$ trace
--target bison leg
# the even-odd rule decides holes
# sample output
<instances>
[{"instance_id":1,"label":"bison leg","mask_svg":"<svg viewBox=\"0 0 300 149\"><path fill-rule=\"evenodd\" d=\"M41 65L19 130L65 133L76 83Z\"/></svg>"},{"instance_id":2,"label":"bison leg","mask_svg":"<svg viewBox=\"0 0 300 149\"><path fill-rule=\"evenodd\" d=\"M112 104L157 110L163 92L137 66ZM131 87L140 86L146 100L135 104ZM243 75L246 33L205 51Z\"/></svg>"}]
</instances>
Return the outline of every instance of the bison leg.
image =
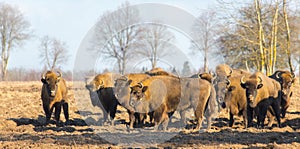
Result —
<instances>
[{"instance_id":1,"label":"bison leg","mask_svg":"<svg viewBox=\"0 0 300 149\"><path fill-rule=\"evenodd\" d=\"M253 126L253 120L252 122L253 118L253 111L255 110L248 105L247 108L247 117L248 125L245 127L249 127Z\"/></svg>"},{"instance_id":2,"label":"bison leg","mask_svg":"<svg viewBox=\"0 0 300 149\"><path fill-rule=\"evenodd\" d=\"M167 129L167 128L169 121L169 117L167 113L166 112L165 110L164 113L162 115L162 122L163 130L166 131Z\"/></svg>"},{"instance_id":3,"label":"bison leg","mask_svg":"<svg viewBox=\"0 0 300 149\"><path fill-rule=\"evenodd\" d=\"M66 122L64 123L68 124L69 122L69 107L67 102L64 102L62 103L64 115Z\"/></svg>"},{"instance_id":4,"label":"bison leg","mask_svg":"<svg viewBox=\"0 0 300 149\"><path fill-rule=\"evenodd\" d=\"M187 122L186 124L186 110L182 110L184 111L180 111L180 115L181 119L180 120L180 124L183 124L183 126L186 126Z\"/></svg>"},{"instance_id":5,"label":"bison leg","mask_svg":"<svg viewBox=\"0 0 300 149\"><path fill-rule=\"evenodd\" d=\"M113 105L112 109L110 109L110 112L109 115L110 113L111 125L114 126L114 122L116 122L114 120L117 109L117 105Z\"/></svg>"},{"instance_id":6,"label":"bison leg","mask_svg":"<svg viewBox=\"0 0 300 149\"><path fill-rule=\"evenodd\" d=\"M61 107L61 103L59 102L54 105L55 107L55 115L56 125L59 126L60 120Z\"/></svg>"},{"instance_id":7,"label":"bison leg","mask_svg":"<svg viewBox=\"0 0 300 149\"><path fill-rule=\"evenodd\" d=\"M48 125L50 121L52 111L51 113L50 110L49 104L43 104L43 108L46 116L46 120L45 125Z\"/></svg>"},{"instance_id":8,"label":"bison leg","mask_svg":"<svg viewBox=\"0 0 300 149\"><path fill-rule=\"evenodd\" d=\"M232 127L234 123L234 120L233 115L230 111L230 117L229 126Z\"/></svg>"},{"instance_id":9,"label":"bison leg","mask_svg":"<svg viewBox=\"0 0 300 149\"><path fill-rule=\"evenodd\" d=\"M210 116L206 116L207 124L207 130L208 132L211 128L212 117Z\"/></svg>"},{"instance_id":10,"label":"bison leg","mask_svg":"<svg viewBox=\"0 0 300 149\"><path fill-rule=\"evenodd\" d=\"M259 108L262 110L259 110L257 122L259 122L257 124L259 128L264 128L264 123L268 108L268 106L267 105L263 105Z\"/></svg>"},{"instance_id":11,"label":"bison leg","mask_svg":"<svg viewBox=\"0 0 300 149\"><path fill-rule=\"evenodd\" d=\"M281 127L281 123L280 114L281 113L280 110L280 106L278 102L276 100L275 103L274 101L272 105L271 105L275 113L275 116L277 120L278 125L279 129Z\"/></svg>"},{"instance_id":12,"label":"bison leg","mask_svg":"<svg viewBox=\"0 0 300 149\"><path fill-rule=\"evenodd\" d=\"M287 108L289 107L284 107L283 109L282 107L281 114L281 118L284 118L286 114Z\"/></svg>"},{"instance_id":13,"label":"bison leg","mask_svg":"<svg viewBox=\"0 0 300 149\"><path fill-rule=\"evenodd\" d=\"M154 115L153 113L155 123L154 130L158 130L158 128L162 121L165 115L163 115L167 113L163 111L165 111L165 107L162 105L154 111Z\"/></svg>"},{"instance_id":14,"label":"bison leg","mask_svg":"<svg viewBox=\"0 0 300 149\"><path fill-rule=\"evenodd\" d=\"M132 129L133 129L133 127L135 120L135 113L133 111L127 110L127 111L129 115L129 128Z\"/></svg>"},{"instance_id":15,"label":"bison leg","mask_svg":"<svg viewBox=\"0 0 300 149\"><path fill-rule=\"evenodd\" d=\"M247 114L247 110L244 109L243 112L243 118L244 128L247 128L248 124Z\"/></svg>"}]
</instances>

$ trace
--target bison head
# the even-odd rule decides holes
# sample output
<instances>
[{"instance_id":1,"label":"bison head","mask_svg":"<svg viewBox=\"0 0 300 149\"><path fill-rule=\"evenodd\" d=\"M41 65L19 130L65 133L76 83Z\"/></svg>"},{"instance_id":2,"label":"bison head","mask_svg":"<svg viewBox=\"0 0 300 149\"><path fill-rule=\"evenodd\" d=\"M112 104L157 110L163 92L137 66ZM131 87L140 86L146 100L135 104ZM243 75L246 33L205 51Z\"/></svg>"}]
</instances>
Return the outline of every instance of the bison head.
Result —
<instances>
[{"instance_id":1,"label":"bison head","mask_svg":"<svg viewBox=\"0 0 300 149\"><path fill-rule=\"evenodd\" d=\"M41 82L46 85L47 89L49 95L53 97L56 95L57 90L59 81L60 81L61 77L62 76L60 72L54 73L56 72L50 71L45 72L47 73L42 74Z\"/></svg>"},{"instance_id":2,"label":"bison head","mask_svg":"<svg viewBox=\"0 0 300 149\"><path fill-rule=\"evenodd\" d=\"M253 78L246 80L244 80L244 76L240 79L241 87L244 88L246 91L246 95L247 101L252 108L256 107L257 103L256 99L258 91L258 89L262 88L263 86L262 82L262 78L259 76L258 75L257 79L253 79Z\"/></svg>"},{"instance_id":3,"label":"bison head","mask_svg":"<svg viewBox=\"0 0 300 149\"><path fill-rule=\"evenodd\" d=\"M208 72L210 73L202 73L198 74L198 77L205 80L210 81L208 82L213 83L213 81L216 77L216 75L212 72Z\"/></svg>"},{"instance_id":4,"label":"bison head","mask_svg":"<svg viewBox=\"0 0 300 149\"><path fill-rule=\"evenodd\" d=\"M130 95L130 85L132 81L133 80L127 80L129 79L125 76L123 76L115 80L114 87L114 92L115 96L119 101L121 104L127 101L129 101Z\"/></svg>"},{"instance_id":5,"label":"bison head","mask_svg":"<svg viewBox=\"0 0 300 149\"><path fill-rule=\"evenodd\" d=\"M216 93L216 97L218 102L220 103L224 103L224 97L227 92L229 87L231 83L229 79L225 78L227 79L218 79L218 78L214 81L216 81L215 85Z\"/></svg>"},{"instance_id":6,"label":"bison head","mask_svg":"<svg viewBox=\"0 0 300 149\"><path fill-rule=\"evenodd\" d=\"M144 86L142 83L138 83L138 84L129 88L131 89L130 96L130 105L133 106L139 101L142 101L145 95L145 92L148 88L148 86Z\"/></svg>"},{"instance_id":7,"label":"bison head","mask_svg":"<svg viewBox=\"0 0 300 149\"><path fill-rule=\"evenodd\" d=\"M226 103L230 102L231 101L233 92L236 88L235 86L229 86L227 92L226 94L225 92L224 102L221 104L222 108L226 108Z\"/></svg>"},{"instance_id":8,"label":"bison head","mask_svg":"<svg viewBox=\"0 0 300 149\"><path fill-rule=\"evenodd\" d=\"M276 77L279 81L282 87L282 91L284 95L288 95L290 91L291 87L294 82L295 78L295 75L287 71L286 72L278 73L276 73Z\"/></svg>"}]
</instances>

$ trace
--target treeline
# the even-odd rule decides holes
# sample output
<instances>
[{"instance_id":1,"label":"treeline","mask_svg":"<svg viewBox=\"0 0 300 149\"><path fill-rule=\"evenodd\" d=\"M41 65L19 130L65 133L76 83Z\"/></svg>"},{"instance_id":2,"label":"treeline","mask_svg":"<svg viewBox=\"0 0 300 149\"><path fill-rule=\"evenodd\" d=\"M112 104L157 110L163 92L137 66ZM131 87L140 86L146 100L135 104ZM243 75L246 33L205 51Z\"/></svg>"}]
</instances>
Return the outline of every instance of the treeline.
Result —
<instances>
[{"instance_id":1,"label":"treeline","mask_svg":"<svg viewBox=\"0 0 300 149\"><path fill-rule=\"evenodd\" d=\"M7 77L6 81L40 81L41 79L42 74L46 71L42 70L28 69L23 68L14 68L12 69L8 69L7 73ZM63 77L64 78L68 81L72 81L72 71L62 71ZM80 78L75 78L78 80L80 80ZM82 72L83 74L88 72ZM83 80L82 78L81 80ZM3 81L2 79L1 81Z\"/></svg>"}]
</instances>

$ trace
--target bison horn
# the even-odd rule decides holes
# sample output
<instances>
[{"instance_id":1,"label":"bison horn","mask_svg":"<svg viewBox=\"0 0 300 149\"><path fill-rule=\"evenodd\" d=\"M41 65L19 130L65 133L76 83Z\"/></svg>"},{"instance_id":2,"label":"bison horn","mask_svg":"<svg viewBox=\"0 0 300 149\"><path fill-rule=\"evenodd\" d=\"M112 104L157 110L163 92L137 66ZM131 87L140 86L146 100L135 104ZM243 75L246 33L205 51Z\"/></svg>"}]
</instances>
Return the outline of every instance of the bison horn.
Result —
<instances>
[{"instance_id":1,"label":"bison horn","mask_svg":"<svg viewBox=\"0 0 300 149\"><path fill-rule=\"evenodd\" d=\"M57 71L58 77L62 77L62 73L59 71Z\"/></svg>"},{"instance_id":2,"label":"bison horn","mask_svg":"<svg viewBox=\"0 0 300 149\"><path fill-rule=\"evenodd\" d=\"M227 86L230 86L231 82L228 78L227 81Z\"/></svg>"},{"instance_id":3,"label":"bison horn","mask_svg":"<svg viewBox=\"0 0 300 149\"><path fill-rule=\"evenodd\" d=\"M229 78L232 74L233 70L231 68L228 76Z\"/></svg>"},{"instance_id":4,"label":"bison horn","mask_svg":"<svg viewBox=\"0 0 300 149\"><path fill-rule=\"evenodd\" d=\"M262 79L259 75L258 77L260 85L262 83Z\"/></svg>"},{"instance_id":5,"label":"bison horn","mask_svg":"<svg viewBox=\"0 0 300 149\"><path fill-rule=\"evenodd\" d=\"M281 74L281 73L282 72L279 71L275 72L275 75L277 79L279 79Z\"/></svg>"},{"instance_id":6,"label":"bison horn","mask_svg":"<svg viewBox=\"0 0 300 149\"><path fill-rule=\"evenodd\" d=\"M241 84L245 84L247 82L244 81L244 77L246 76L242 76L242 78L240 80Z\"/></svg>"},{"instance_id":7,"label":"bison horn","mask_svg":"<svg viewBox=\"0 0 300 149\"><path fill-rule=\"evenodd\" d=\"M202 78L202 74L200 73L198 73L198 78Z\"/></svg>"},{"instance_id":8,"label":"bison horn","mask_svg":"<svg viewBox=\"0 0 300 149\"><path fill-rule=\"evenodd\" d=\"M41 76L42 79L45 79L46 72L44 72Z\"/></svg>"},{"instance_id":9,"label":"bison horn","mask_svg":"<svg viewBox=\"0 0 300 149\"><path fill-rule=\"evenodd\" d=\"M292 71L291 76L294 80L295 76L295 75Z\"/></svg>"},{"instance_id":10,"label":"bison horn","mask_svg":"<svg viewBox=\"0 0 300 149\"><path fill-rule=\"evenodd\" d=\"M140 82L138 84L140 88L143 88L144 85Z\"/></svg>"}]
</instances>

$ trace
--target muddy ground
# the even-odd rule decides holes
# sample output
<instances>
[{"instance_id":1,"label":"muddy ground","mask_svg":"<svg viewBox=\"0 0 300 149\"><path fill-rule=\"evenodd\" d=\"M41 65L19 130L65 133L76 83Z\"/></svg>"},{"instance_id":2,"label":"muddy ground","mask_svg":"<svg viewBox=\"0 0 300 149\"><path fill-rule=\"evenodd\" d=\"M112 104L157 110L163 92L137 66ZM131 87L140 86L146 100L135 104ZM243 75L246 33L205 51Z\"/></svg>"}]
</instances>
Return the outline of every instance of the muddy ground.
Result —
<instances>
[{"instance_id":1,"label":"muddy ground","mask_svg":"<svg viewBox=\"0 0 300 149\"><path fill-rule=\"evenodd\" d=\"M174 127L179 123L179 115L175 113L169 128L167 132L158 131L154 131L152 127L141 128L137 128L133 130L128 130L126 124L129 120L125 108L118 107L115 126L106 125L100 126L102 114L101 110L97 107L93 107L89 99L89 95L82 82L75 82L77 83L68 82L69 90L68 97L70 101L70 117L71 121L70 125L62 127L56 127L55 123L53 120L49 126L43 126L45 118L40 97L42 82L0 82L0 148L99 148L144 147L195 148L262 148L300 148L300 92L299 85L294 86L294 92L291 105L286 116L282 121L282 128L277 128L275 124L272 128L259 129L253 128L243 129L241 117L236 117L234 127L232 128L228 127L228 114L224 109L214 121L212 129L207 133L205 129L195 132L190 128L194 126L191 122L186 129ZM189 112L188 117L192 118L192 112ZM64 121L63 113L60 120Z\"/></svg>"}]
</instances>

